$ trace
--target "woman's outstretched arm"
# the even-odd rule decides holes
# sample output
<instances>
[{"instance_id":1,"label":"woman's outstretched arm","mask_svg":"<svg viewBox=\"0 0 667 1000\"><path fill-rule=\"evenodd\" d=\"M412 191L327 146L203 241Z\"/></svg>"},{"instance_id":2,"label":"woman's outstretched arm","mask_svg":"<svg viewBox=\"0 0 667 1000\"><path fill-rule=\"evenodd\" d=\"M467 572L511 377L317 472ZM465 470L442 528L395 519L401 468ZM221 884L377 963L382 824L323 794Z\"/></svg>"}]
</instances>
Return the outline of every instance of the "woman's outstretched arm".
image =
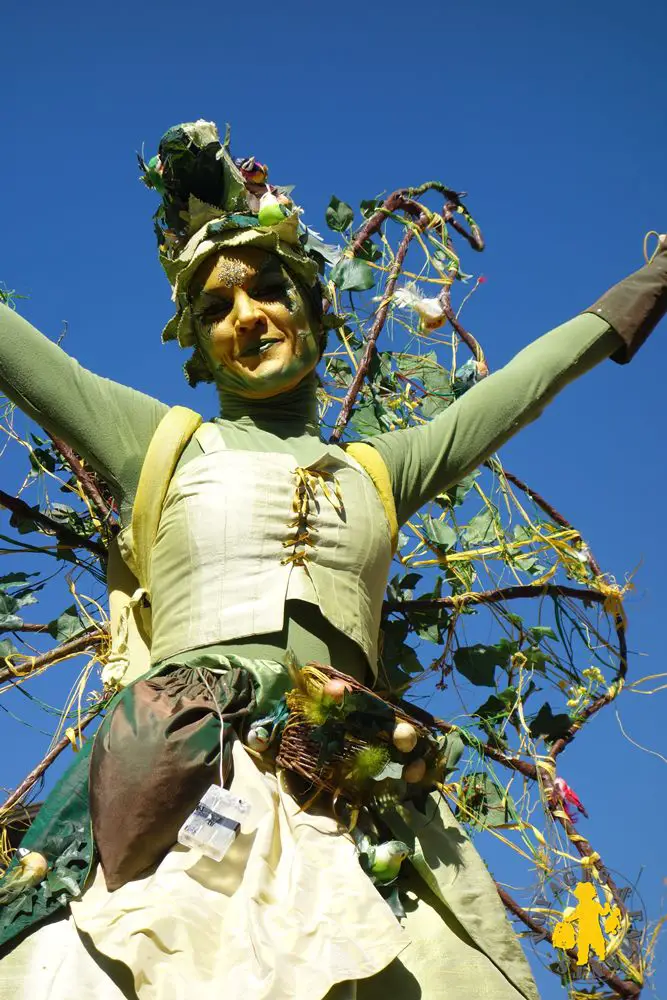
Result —
<instances>
[{"instance_id":1,"label":"woman's outstretched arm","mask_svg":"<svg viewBox=\"0 0 667 1000\"><path fill-rule=\"evenodd\" d=\"M7 306L0 305L0 391L42 427L69 443L108 483L119 501L125 505L132 502L143 458L155 428L169 407L137 391L96 375L86 369Z\"/></svg>"},{"instance_id":2,"label":"woman's outstretched arm","mask_svg":"<svg viewBox=\"0 0 667 1000\"><path fill-rule=\"evenodd\" d=\"M389 468L400 524L404 522L426 502L462 479L523 427L537 418L549 402L568 384L609 356L621 364L629 360L667 310L667 248L661 243L660 251L651 263L615 286L588 310L531 343L504 367L477 384L426 425L379 435L367 441L377 448Z\"/></svg>"}]
</instances>

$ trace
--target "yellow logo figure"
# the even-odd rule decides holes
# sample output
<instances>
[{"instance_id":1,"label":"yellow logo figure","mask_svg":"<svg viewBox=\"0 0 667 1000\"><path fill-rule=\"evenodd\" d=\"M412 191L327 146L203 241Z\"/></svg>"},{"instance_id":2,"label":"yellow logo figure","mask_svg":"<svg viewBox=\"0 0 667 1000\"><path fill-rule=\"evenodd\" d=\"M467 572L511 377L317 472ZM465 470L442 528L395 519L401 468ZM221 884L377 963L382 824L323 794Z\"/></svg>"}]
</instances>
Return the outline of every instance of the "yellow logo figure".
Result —
<instances>
[{"instance_id":1,"label":"yellow logo figure","mask_svg":"<svg viewBox=\"0 0 667 1000\"><path fill-rule=\"evenodd\" d=\"M604 931L609 934L614 934L620 927L621 912L618 906L611 907L609 900L602 906L599 901L595 885L591 882L578 882L573 892L579 901L577 906L557 923L554 929L552 939L554 947L568 950L576 945L577 949L576 964L582 966L588 964L591 949L600 961L604 960L606 951L605 941L599 919L605 916ZM576 932L571 924L576 921L577 925Z\"/></svg>"}]
</instances>

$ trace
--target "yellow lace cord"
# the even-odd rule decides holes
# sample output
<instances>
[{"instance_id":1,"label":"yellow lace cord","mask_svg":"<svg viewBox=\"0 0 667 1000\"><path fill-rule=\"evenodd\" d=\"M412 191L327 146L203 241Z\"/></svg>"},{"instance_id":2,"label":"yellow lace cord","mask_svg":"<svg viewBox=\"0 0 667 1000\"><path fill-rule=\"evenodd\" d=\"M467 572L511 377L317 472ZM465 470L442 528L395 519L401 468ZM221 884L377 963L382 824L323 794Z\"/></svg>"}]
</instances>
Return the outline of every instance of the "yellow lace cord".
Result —
<instances>
[{"instance_id":1,"label":"yellow lace cord","mask_svg":"<svg viewBox=\"0 0 667 1000\"><path fill-rule=\"evenodd\" d=\"M312 506L316 514L319 507L317 496L318 488L337 513L343 513L343 502L338 481L333 474L298 466L294 471L297 481L292 506L296 516L289 523L289 528L296 528L296 532L282 541L284 548L293 547L294 551L280 561L283 565L289 563L304 567L309 558L309 554L306 550L307 546L314 547L315 543L312 537L310 521L313 513ZM299 550L297 546L304 546Z\"/></svg>"}]
</instances>

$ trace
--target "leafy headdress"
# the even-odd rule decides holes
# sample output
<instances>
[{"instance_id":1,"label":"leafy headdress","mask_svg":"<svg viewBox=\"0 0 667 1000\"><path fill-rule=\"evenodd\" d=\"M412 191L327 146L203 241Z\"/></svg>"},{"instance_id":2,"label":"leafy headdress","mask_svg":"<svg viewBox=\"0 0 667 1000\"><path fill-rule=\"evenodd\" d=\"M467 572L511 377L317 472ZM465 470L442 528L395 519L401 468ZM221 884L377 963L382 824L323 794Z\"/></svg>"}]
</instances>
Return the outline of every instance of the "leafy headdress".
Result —
<instances>
[{"instance_id":1,"label":"leafy headdress","mask_svg":"<svg viewBox=\"0 0 667 1000\"><path fill-rule=\"evenodd\" d=\"M289 189L268 184L268 168L253 157L233 160L229 151L229 136L221 143L215 123L199 120L173 126L162 137L157 154L147 163L139 156L143 182L161 195L161 203L154 217L160 260L171 286L176 313L163 329L162 341L178 340L180 347L194 347L194 354L184 368L191 385L211 379L198 349L195 318L192 312L189 288L193 276L204 260L224 248L257 246L277 255L313 303L321 302L322 292L319 277L326 261L332 262L332 250L299 220L301 210L289 198Z\"/></svg>"}]
</instances>

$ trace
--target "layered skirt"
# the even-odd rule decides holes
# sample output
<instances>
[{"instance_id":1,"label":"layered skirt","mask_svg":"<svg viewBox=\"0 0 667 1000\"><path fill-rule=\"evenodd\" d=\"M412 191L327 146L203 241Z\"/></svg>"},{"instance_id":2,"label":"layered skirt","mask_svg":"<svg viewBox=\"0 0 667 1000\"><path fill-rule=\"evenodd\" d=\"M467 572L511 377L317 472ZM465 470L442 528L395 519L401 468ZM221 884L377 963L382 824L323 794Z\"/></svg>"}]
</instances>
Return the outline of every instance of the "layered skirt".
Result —
<instances>
[{"instance_id":1,"label":"layered skirt","mask_svg":"<svg viewBox=\"0 0 667 1000\"><path fill-rule=\"evenodd\" d=\"M424 814L408 803L386 818L395 837L405 841L414 853L401 878L406 916L399 921L360 866L354 842L327 813L302 808L291 793L287 775L263 766L229 730L226 768L232 765L231 791L250 804L237 839L219 863L177 843L149 871L127 878L134 857L148 856L154 845L144 843L135 819L142 810L128 800L127 821L117 840L133 848L116 854L126 869L110 891L101 864L91 870L83 894L62 913L24 938L0 962L0 1000L121 1000L177 1000L192 995L199 1000L366 1000L446 1000L535 1000L537 994L526 959L485 866L443 799L430 795ZM125 732L129 744L142 738L141 713L126 708L95 737L113 752L114 739ZM183 725L199 730L205 717L180 698L180 725L163 725L164 740L183 738ZM157 843L174 836L159 830L159 815L153 816L159 796L146 804ZM219 767L222 760L199 740L202 767ZM123 825L121 793L113 806L119 827ZM200 698L192 684L179 687ZM229 670L239 667L239 658L230 658ZM100 795L103 784L98 780L95 795ZM144 761L144 778L152 770ZM173 792L180 795L178 777Z\"/></svg>"}]
</instances>

